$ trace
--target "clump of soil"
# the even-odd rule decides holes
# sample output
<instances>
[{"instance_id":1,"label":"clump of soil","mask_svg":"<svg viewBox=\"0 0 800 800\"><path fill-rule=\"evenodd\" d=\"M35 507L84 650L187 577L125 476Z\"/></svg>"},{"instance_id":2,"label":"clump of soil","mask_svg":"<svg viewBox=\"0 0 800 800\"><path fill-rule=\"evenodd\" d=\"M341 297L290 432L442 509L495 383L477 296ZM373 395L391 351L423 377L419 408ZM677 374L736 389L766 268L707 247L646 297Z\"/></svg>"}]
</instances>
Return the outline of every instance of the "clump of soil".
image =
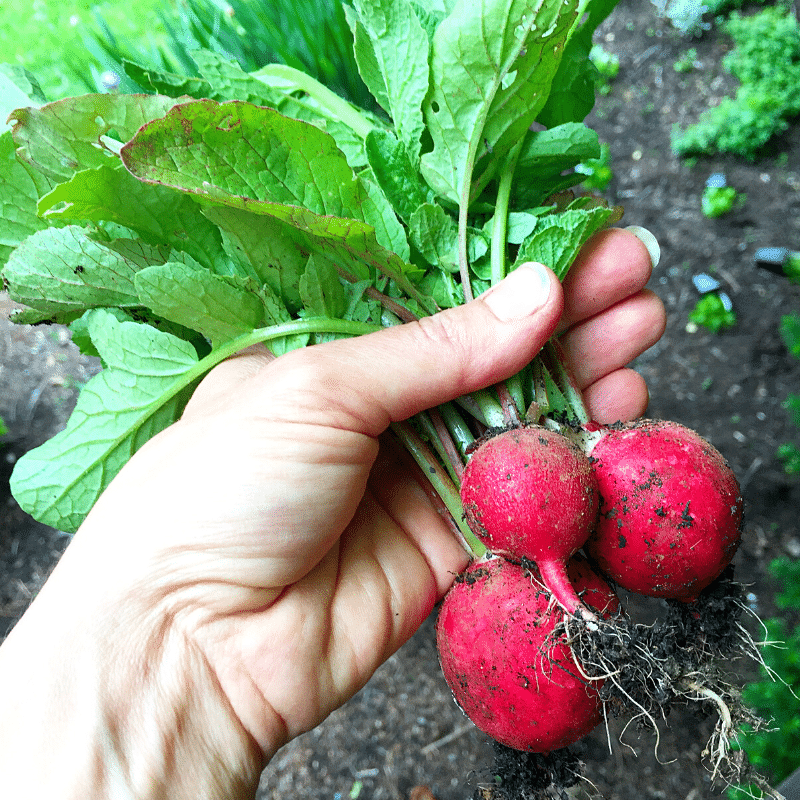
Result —
<instances>
[{"instance_id":1,"label":"clump of soil","mask_svg":"<svg viewBox=\"0 0 800 800\"><path fill-rule=\"evenodd\" d=\"M574 748L564 748L548 753L526 753L494 742L494 762L489 780L475 791L474 800L549 800L553 798L568 800L567 790L580 780L582 766Z\"/></svg>"}]
</instances>

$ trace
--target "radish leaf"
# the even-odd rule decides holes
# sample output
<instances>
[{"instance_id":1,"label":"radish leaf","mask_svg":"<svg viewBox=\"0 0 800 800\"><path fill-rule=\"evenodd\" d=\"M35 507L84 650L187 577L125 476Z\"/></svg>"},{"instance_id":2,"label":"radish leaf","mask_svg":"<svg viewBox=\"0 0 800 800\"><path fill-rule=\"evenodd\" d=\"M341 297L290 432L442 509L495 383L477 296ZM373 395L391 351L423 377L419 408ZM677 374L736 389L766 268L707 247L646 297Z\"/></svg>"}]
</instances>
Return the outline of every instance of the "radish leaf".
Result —
<instances>
[{"instance_id":1,"label":"radish leaf","mask_svg":"<svg viewBox=\"0 0 800 800\"><path fill-rule=\"evenodd\" d=\"M78 170L108 164L114 157L111 151L102 145L101 138L113 129L123 141L131 137L142 124L164 113L175 104L173 99L161 96L90 94L49 103L39 109L27 107L14 111L9 119L13 124L13 133L19 157L47 176L57 181L67 180Z\"/></svg>"},{"instance_id":2,"label":"radish leaf","mask_svg":"<svg viewBox=\"0 0 800 800\"><path fill-rule=\"evenodd\" d=\"M190 389L197 378L193 370L197 363L196 353L190 344L145 324L119 320L104 310L91 311L89 327L91 338L107 368L89 381L80 394L76 408L63 431L18 460L11 480L12 490L21 507L44 523L71 532L75 530L112 478L127 461L150 437L176 420L188 399Z\"/></svg>"},{"instance_id":3,"label":"radish leaf","mask_svg":"<svg viewBox=\"0 0 800 800\"><path fill-rule=\"evenodd\" d=\"M169 250L164 248L155 248L141 241L124 239L108 242L99 241L78 226L67 226L62 228L49 228L38 232L29 237L11 254L3 273L12 299L29 306L45 318L51 315L72 312L83 313L86 309L102 306L133 307L141 305L134 284L134 275L138 270L155 263L165 263Z\"/></svg>"},{"instance_id":4,"label":"radish leaf","mask_svg":"<svg viewBox=\"0 0 800 800\"><path fill-rule=\"evenodd\" d=\"M245 286L241 279L217 275L199 266L193 268L184 263L168 262L149 267L137 273L134 282L141 303L163 318L199 332L216 344L233 339L265 324L264 307L258 295ZM281 322L291 319L287 313Z\"/></svg>"},{"instance_id":5,"label":"radish leaf","mask_svg":"<svg viewBox=\"0 0 800 800\"><path fill-rule=\"evenodd\" d=\"M474 165L481 156L490 153L499 161L519 141L536 118L546 99L561 56L564 38L573 18L575 0L513 0L460 0L452 12L436 29L431 56L431 91L425 106L426 122L433 140L433 150L422 157L422 171L431 186L442 196L461 203Z\"/></svg>"},{"instance_id":6,"label":"radish leaf","mask_svg":"<svg viewBox=\"0 0 800 800\"><path fill-rule=\"evenodd\" d=\"M391 3L374 0L354 0L359 19L355 34L355 52L360 71L368 88L391 117L399 140L403 143L414 168L419 160L421 138L424 128L422 105L429 88L429 69L428 62L429 40L409 0L395 0Z\"/></svg>"},{"instance_id":7,"label":"radish leaf","mask_svg":"<svg viewBox=\"0 0 800 800\"><path fill-rule=\"evenodd\" d=\"M0 266L4 263L13 249L31 234L47 227L48 223L40 219L36 212L36 202L38 195L36 183L24 166L16 159L12 137L10 131L0 135Z\"/></svg>"},{"instance_id":8,"label":"radish leaf","mask_svg":"<svg viewBox=\"0 0 800 800\"><path fill-rule=\"evenodd\" d=\"M614 211L603 206L590 209L569 209L559 214L548 215L540 218L532 233L521 245L515 266L526 261L533 261L547 264L562 280L581 248L591 235L605 226Z\"/></svg>"},{"instance_id":9,"label":"radish leaf","mask_svg":"<svg viewBox=\"0 0 800 800\"><path fill-rule=\"evenodd\" d=\"M73 221L111 221L129 228L149 242L166 242L176 249L184 251L205 266L212 268L225 258L219 231L201 212L200 206L189 197L165 187L144 185L116 163L116 167L107 164L78 172L69 180L59 184L39 201L38 212L50 219Z\"/></svg>"},{"instance_id":10,"label":"radish leaf","mask_svg":"<svg viewBox=\"0 0 800 800\"><path fill-rule=\"evenodd\" d=\"M355 231L368 240L372 231L382 249L392 250L402 258L407 251L404 234L385 198L381 204L360 179L356 177L332 137L309 124L286 117L273 110L236 101L219 104L213 101L196 101L174 107L165 117L149 123L120 151L125 165L139 180L173 187L190 193L208 203L221 204L270 215L326 238L347 240Z\"/></svg>"}]
</instances>

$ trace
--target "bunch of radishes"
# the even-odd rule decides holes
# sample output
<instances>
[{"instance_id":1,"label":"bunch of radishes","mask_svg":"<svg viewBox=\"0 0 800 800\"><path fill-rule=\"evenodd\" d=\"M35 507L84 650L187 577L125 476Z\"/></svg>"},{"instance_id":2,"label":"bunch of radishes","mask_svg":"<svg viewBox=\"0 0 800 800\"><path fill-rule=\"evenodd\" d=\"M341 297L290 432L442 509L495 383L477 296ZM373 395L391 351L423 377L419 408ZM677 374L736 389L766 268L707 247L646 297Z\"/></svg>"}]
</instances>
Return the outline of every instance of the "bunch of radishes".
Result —
<instances>
[{"instance_id":1,"label":"bunch of radishes","mask_svg":"<svg viewBox=\"0 0 800 800\"><path fill-rule=\"evenodd\" d=\"M459 705L478 727L506 746L538 754L567 746L590 732L601 719L600 678L588 674L563 634L564 625L595 626L619 610L618 598L603 577L632 592L691 603L729 565L740 540L743 504L736 478L718 451L693 431L672 422L641 421L610 426L587 424L577 429L552 424L521 425L490 436L474 447L461 477L460 495L469 527L490 551L460 576L444 600L436 627L442 671ZM588 561L577 552L583 547Z\"/></svg>"}]
</instances>

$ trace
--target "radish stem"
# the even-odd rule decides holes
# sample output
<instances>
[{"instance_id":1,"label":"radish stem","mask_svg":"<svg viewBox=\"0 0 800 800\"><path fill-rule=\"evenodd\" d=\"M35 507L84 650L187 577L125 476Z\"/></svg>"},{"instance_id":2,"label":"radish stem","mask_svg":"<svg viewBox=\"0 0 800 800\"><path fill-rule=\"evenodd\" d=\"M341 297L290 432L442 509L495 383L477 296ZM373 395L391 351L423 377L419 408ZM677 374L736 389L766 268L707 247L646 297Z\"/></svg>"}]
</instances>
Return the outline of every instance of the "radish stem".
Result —
<instances>
[{"instance_id":1,"label":"radish stem","mask_svg":"<svg viewBox=\"0 0 800 800\"><path fill-rule=\"evenodd\" d=\"M574 377L566 366L564 354L556 340L551 339L542 350L542 357L546 368L548 368L555 380L556 385L563 394L569 409L580 424L584 424L590 421L590 416L584 404L582 394L578 387Z\"/></svg>"},{"instance_id":2,"label":"radish stem","mask_svg":"<svg viewBox=\"0 0 800 800\"><path fill-rule=\"evenodd\" d=\"M460 454L462 466L465 458L467 448L475 441L475 437L467 424L455 406L451 403L447 403L438 407L438 410L441 414L443 421L447 428Z\"/></svg>"},{"instance_id":3,"label":"radish stem","mask_svg":"<svg viewBox=\"0 0 800 800\"><path fill-rule=\"evenodd\" d=\"M413 419L419 423L423 432L429 439L454 483L460 486L460 480L463 469L463 463L455 444L440 414L437 409L431 409L426 412L418 414Z\"/></svg>"},{"instance_id":4,"label":"radish stem","mask_svg":"<svg viewBox=\"0 0 800 800\"><path fill-rule=\"evenodd\" d=\"M496 284L506 276L506 248L508 221L509 203L513 179L523 140L520 140L510 151L500 175L492 227L490 259L491 267L491 285Z\"/></svg>"},{"instance_id":5,"label":"radish stem","mask_svg":"<svg viewBox=\"0 0 800 800\"><path fill-rule=\"evenodd\" d=\"M459 491L445 470L411 425L407 422L397 422L390 425L405 448L419 466L448 511L463 538L467 551L474 557L479 558L486 552L486 548L472 532L464 519Z\"/></svg>"}]
</instances>

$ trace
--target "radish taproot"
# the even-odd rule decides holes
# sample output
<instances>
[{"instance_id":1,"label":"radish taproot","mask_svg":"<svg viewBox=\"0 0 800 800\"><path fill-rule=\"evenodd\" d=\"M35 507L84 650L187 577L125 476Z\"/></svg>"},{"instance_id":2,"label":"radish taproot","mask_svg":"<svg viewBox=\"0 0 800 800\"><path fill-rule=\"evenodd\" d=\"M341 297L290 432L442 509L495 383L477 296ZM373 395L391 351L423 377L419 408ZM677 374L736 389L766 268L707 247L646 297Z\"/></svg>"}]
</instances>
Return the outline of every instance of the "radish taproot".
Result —
<instances>
[{"instance_id":1,"label":"radish taproot","mask_svg":"<svg viewBox=\"0 0 800 800\"><path fill-rule=\"evenodd\" d=\"M640 420L635 422L596 429L597 439L590 454L601 497L599 516L594 530L585 545L586 552L604 574L624 588L641 594L690 602L723 571L733 557L741 537L743 505L738 482L721 454L708 442L693 431L677 423L664 421Z\"/></svg>"},{"instance_id":2,"label":"radish taproot","mask_svg":"<svg viewBox=\"0 0 800 800\"><path fill-rule=\"evenodd\" d=\"M597 517L599 500L596 481L589 459L577 445L557 432L536 424L504 430L481 443L472 453L462 475L460 494L466 519L471 529L490 551L518 559L525 558L535 562L544 583L564 609L571 613L583 606L567 577L566 562L586 541Z\"/></svg>"},{"instance_id":3,"label":"radish taproot","mask_svg":"<svg viewBox=\"0 0 800 800\"><path fill-rule=\"evenodd\" d=\"M437 619L437 642L442 671L459 706L477 727L502 744L518 750L543 753L570 745L589 733L601 721L602 705L598 692L601 681L590 682L577 667L568 641L552 634L567 616L536 578L535 572L499 556L471 564L447 593ZM569 577L585 602L603 616L618 609L618 600L606 582L593 573L584 559L577 557L569 563Z\"/></svg>"}]
</instances>

